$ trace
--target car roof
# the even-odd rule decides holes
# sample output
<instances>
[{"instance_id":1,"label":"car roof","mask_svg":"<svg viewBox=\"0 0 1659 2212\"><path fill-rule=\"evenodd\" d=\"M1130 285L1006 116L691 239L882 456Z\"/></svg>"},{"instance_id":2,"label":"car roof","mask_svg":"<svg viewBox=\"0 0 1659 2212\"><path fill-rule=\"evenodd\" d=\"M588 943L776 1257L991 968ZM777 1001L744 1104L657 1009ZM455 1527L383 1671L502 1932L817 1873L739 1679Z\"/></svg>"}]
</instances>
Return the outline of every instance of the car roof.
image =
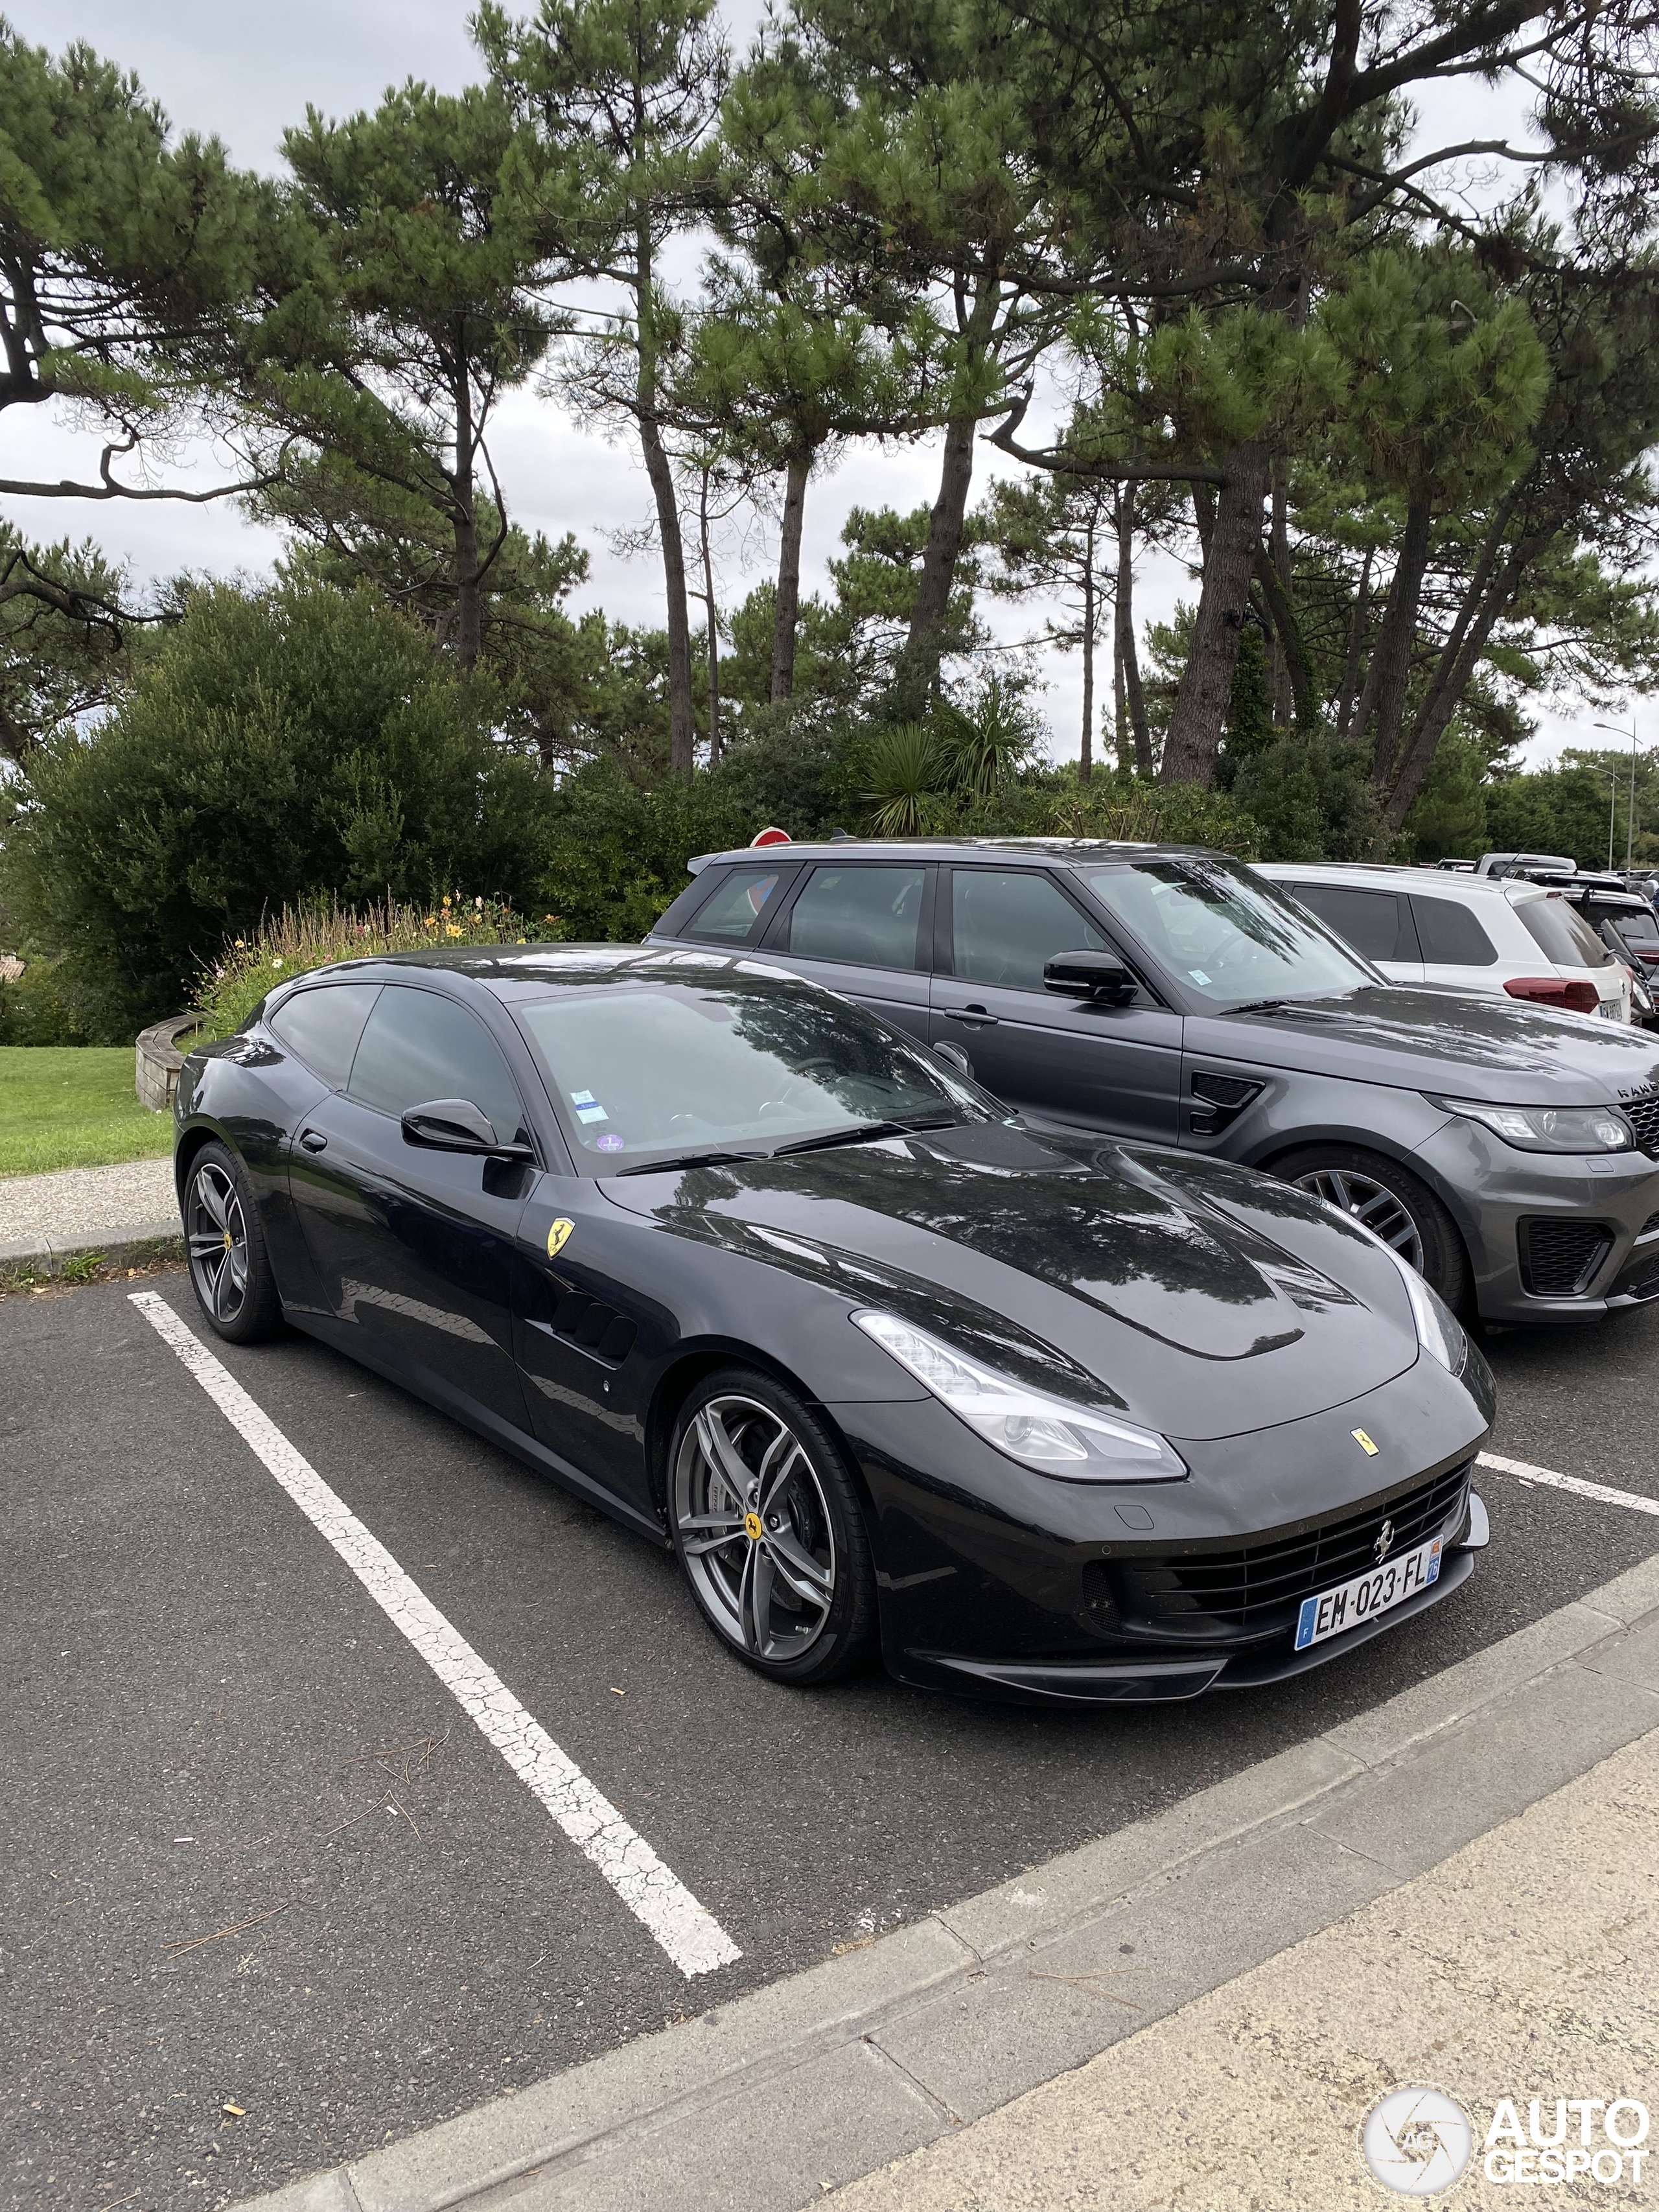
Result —
<instances>
[{"instance_id":1,"label":"car roof","mask_svg":"<svg viewBox=\"0 0 1659 2212\"><path fill-rule=\"evenodd\" d=\"M498 996L517 998L550 985L576 986L651 977L661 979L740 975L793 982L800 979L750 953L620 943L559 943L538 945L434 948L362 957L306 971L273 990L267 1003L272 1011L296 988L322 981L350 980L368 982L414 980L422 974L449 974L483 985Z\"/></svg>"},{"instance_id":2,"label":"car roof","mask_svg":"<svg viewBox=\"0 0 1659 2212\"><path fill-rule=\"evenodd\" d=\"M1513 904L1516 896L1536 897L1549 895L1541 887L1525 879L1478 878L1404 865L1383 863L1269 862L1257 864L1260 872L1273 881L1289 877L1327 879L1338 884L1351 879L1360 886L1383 878L1392 888L1406 878L1429 896L1464 895L1478 899L1506 899Z\"/></svg>"},{"instance_id":3,"label":"car roof","mask_svg":"<svg viewBox=\"0 0 1659 2212\"><path fill-rule=\"evenodd\" d=\"M694 876L710 865L799 860L847 860L873 855L887 860L953 858L965 861L994 861L1000 858L1046 858L1072 865L1085 862L1200 856L1228 860L1234 857L1203 846L1055 836L988 836L895 839L844 838L741 847L694 856L687 864Z\"/></svg>"}]
</instances>

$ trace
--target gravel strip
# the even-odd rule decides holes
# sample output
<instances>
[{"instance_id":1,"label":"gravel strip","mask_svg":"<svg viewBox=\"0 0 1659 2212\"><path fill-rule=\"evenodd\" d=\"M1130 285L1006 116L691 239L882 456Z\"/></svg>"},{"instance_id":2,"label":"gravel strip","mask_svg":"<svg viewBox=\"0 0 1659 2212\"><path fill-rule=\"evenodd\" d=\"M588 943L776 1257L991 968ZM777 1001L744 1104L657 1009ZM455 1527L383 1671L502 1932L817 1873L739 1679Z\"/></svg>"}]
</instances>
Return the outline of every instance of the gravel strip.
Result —
<instances>
[{"instance_id":1,"label":"gravel strip","mask_svg":"<svg viewBox=\"0 0 1659 2212\"><path fill-rule=\"evenodd\" d=\"M37 1235L66 1237L171 1218L177 1214L171 1158L163 1158L96 1168L82 1168L0 1179L0 1246Z\"/></svg>"}]
</instances>

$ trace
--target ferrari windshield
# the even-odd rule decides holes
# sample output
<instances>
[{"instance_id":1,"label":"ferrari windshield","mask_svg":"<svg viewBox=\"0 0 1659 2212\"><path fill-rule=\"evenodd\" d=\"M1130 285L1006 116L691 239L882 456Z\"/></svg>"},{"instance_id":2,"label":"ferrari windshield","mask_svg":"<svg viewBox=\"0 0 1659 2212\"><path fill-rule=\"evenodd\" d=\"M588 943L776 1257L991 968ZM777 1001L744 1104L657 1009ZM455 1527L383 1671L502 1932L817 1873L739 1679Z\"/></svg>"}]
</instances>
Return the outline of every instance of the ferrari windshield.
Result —
<instances>
[{"instance_id":1,"label":"ferrari windshield","mask_svg":"<svg viewBox=\"0 0 1659 2212\"><path fill-rule=\"evenodd\" d=\"M1261 1001L1300 999L1346 992L1381 980L1376 972L1272 884L1221 856L1195 855L1078 871L1094 896L1185 986L1219 1011Z\"/></svg>"},{"instance_id":2,"label":"ferrari windshield","mask_svg":"<svg viewBox=\"0 0 1659 2212\"><path fill-rule=\"evenodd\" d=\"M986 1117L988 1104L976 1091L854 1006L805 984L723 977L710 982L632 981L595 989L564 988L514 1006L516 1018L530 1040L574 1149L604 1173L661 1152L676 1156L733 1145L765 1152L798 1139L842 1131L855 1137L860 1124L957 1121Z\"/></svg>"}]
</instances>

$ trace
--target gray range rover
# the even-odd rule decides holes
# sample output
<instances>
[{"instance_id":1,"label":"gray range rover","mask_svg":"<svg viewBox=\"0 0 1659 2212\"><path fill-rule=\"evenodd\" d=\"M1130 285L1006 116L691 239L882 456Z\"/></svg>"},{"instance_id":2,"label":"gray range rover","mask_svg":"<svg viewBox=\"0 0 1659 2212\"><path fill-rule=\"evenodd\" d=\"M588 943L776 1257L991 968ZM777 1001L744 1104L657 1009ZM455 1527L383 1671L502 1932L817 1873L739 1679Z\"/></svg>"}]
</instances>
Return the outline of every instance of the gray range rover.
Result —
<instances>
[{"instance_id":1,"label":"gray range rover","mask_svg":"<svg viewBox=\"0 0 1659 2212\"><path fill-rule=\"evenodd\" d=\"M647 941L738 948L839 990L914 1034L1032 1121L1224 1157L1266 1170L1353 1213L1419 1266L1449 1303L1492 1320L1578 1320L1659 1295L1659 1040L1644 1031L1493 999L1394 986L1248 866L1216 852L1081 841L837 842L706 855Z\"/></svg>"}]
</instances>

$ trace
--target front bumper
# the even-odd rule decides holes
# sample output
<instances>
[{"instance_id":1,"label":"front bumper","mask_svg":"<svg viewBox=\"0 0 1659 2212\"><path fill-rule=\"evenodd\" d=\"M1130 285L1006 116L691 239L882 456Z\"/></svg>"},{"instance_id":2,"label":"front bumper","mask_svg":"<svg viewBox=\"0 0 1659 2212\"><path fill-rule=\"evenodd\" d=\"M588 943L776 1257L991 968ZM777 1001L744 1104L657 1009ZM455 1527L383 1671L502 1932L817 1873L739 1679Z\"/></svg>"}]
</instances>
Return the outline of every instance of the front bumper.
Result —
<instances>
[{"instance_id":1,"label":"front bumper","mask_svg":"<svg viewBox=\"0 0 1659 2212\"><path fill-rule=\"evenodd\" d=\"M1336 1656L1451 1594L1467 1577L1486 1537L1486 1516L1468 1478L1491 1419L1481 1368L1481 1397L1425 1359L1389 1384L1321 1414L1211 1443L1180 1443L1192 1472L1183 1483L1069 1485L1016 1466L932 1401L828 1407L853 1447L872 1507L884 1653L890 1673L915 1683L1027 1704L1156 1702L1284 1679ZM1397 1552L1438 1533L1447 1547L1439 1581L1384 1615L1298 1654L1293 1645L1301 1601L1370 1570L1373 1541L1386 1519ZM1376 1457L1362 1456L1356 1429L1382 1447Z\"/></svg>"},{"instance_id":2,"label":"front bumper","mask_svg":"<svg viewBox=\"0 0 1659 2212\"><path fill-rule=\"evenodd\" d=\"M1588 1320L1659 1296L1659 1162L1643 1151L1593 1158L1533 1153L1511 1147L1474 1121L1452 1116L1419 1148L1419 1158L1459 1224L1470 1257L1476 1309L1485 1321L1534 1322Z\"/></svg>"}]
</instances>

